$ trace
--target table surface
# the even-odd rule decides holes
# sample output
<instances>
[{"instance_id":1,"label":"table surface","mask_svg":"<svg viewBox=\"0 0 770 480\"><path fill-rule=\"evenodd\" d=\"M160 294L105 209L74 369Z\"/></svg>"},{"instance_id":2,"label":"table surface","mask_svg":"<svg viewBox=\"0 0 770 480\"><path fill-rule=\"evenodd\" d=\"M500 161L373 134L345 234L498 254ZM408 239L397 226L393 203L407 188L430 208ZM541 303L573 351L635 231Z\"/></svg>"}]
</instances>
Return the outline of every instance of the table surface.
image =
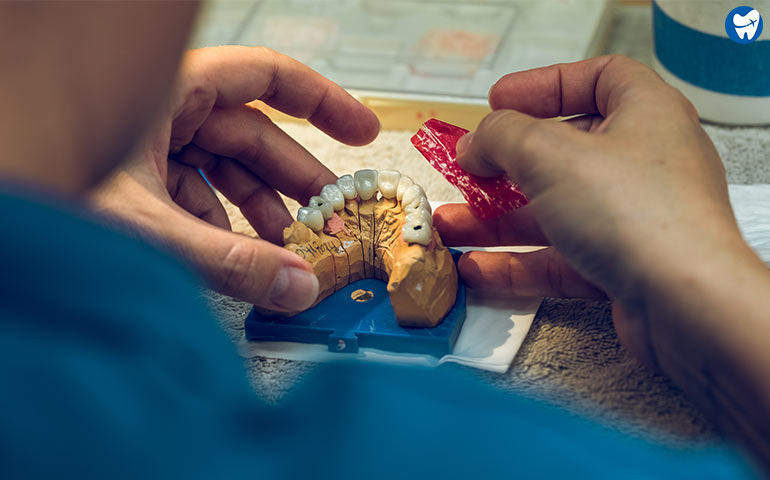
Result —
<instances>
[{"instance_id":1,"label":"table surface","mask_svg":"<svg viewBox=\"0 0 770 480\"><path fill-rule=\"evenodd\" d=\"M619 343L613 329L610 305L605 302L545 299L526 339L509 370L504 374L478 373L488 382L502 389L516 391L562 405L632 433L654 436L672 442L713 440L714 429L681 391L666 378L654 373L631 358ZM461 201L459 195L411 149L408 139L412 132L385 131L371 146L355 149L339 145L307 126L299 124L284 124L283 128L338 174L348 173L361 168L381 168L382 158L387 159L388 166L408 171L415 178L420 178L430 199L440 201ZM729 183L770 183L770 127L745 128L704 125L723 158ZM612 23L605 52L626 55L651 65L651 17L649 6L626 6L619 9ZM256 390L268 400L277 401L301 378L313 368L313 364L263 358L246 359L247 372ZM204 292L218 318L234 340L242 335L243 321L251 305L211 292ZM235 230L250 232L247 223L231 205L226 205L232 217Z\"/></svg>"}]
</instances>

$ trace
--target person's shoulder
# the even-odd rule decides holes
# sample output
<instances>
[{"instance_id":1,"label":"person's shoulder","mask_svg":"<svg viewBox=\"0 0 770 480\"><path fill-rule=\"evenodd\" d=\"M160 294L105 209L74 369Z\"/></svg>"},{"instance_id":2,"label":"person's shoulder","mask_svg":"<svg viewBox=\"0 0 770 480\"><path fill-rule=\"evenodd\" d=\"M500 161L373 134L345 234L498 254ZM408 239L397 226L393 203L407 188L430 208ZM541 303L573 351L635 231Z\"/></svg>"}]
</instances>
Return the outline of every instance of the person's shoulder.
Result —
<instances>
[{"instance_id":1,"label":"person's shoulder","mask_svg":"<svg viewBox=\"0 0 770 480\"><path fill-rule=\"evenodd\" d=\"M198 317L203 324L210 316L200 296L200 284L194 274L176 258L157 247L143 242L72 203L51 197L0 191L0 208L4 212L0 240L0 259L5 275L0 275L0 296L28 311L45 306L60 315L75 312L88 313L99 317L124 316L145 320L167 316Z\"/></svg>"},{"instance_id":2,"label":"person's shoulder","mask_svg":"<svg viewBox=\"0 0 770 480\"><path fill-rule=\"evenodd\" d=\"M33 257L36 263L46 262L48 268L69 268L73 271L82 272L92 269L110 270L117 276L139 269L146 275L170 275L193 282L192 273L177 259L157 246L139 240L130 234L131 226L117 223L69 200L48 196L26 194L20 191L8 192L0 191L0 207L5 214L0 239L1 255L11 255L19 259Z\"/></svg>"}]
</instances>

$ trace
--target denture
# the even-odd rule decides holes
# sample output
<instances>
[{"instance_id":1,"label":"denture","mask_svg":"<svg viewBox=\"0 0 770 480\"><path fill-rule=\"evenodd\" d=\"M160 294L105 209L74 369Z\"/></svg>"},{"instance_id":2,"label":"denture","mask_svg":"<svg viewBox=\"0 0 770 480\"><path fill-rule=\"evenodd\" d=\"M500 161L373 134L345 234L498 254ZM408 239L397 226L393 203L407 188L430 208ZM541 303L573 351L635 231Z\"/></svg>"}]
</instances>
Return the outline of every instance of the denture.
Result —
<instances>
[{"instance_id":1,"label":"denture","mask_svg":"<svg viewBox=\"0 0 770 480\"><path fill-rule=\"evenodd\" d=\"M310 262L319 281L319 295L314 305L343 287L364 278L373 278L387 282L387 291L398 322L400 326L433 327L440 323L455 302L458 281L456 267L451 255L433 225L430 205L423 189L410 178L394 170L359 170L353 175L343 175L335 183L324 186L319 195L311 198L308 205L299 209L297 220L283 230L284 247Z\"/></svg>"}]
</instances>

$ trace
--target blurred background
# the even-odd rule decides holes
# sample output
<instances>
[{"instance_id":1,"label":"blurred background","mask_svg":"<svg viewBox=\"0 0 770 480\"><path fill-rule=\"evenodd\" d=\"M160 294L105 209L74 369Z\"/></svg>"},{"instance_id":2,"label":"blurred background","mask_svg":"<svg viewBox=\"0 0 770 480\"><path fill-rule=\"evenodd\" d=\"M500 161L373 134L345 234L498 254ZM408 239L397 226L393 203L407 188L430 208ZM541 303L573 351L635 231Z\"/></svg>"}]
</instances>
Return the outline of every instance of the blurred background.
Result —
<instances>
[{"instance_id":1,"label":"blurred background","mask_svg":"<svg viewBox=\"0 0 770 480\"><path fill-rule=\"evenodd\" d=\"M298 59L349 90L375 110L386 128L416 129L426 118L436 117L472 128L487 111L487 93L490 86L506 73L562 62L569 62L604 53L623 53L651 65L651 17L649 1L575 0L468 0L464 1L352 0L217 0L206 3L191 47L229 44L264 45Z\"/></svg>"}]
</instances>

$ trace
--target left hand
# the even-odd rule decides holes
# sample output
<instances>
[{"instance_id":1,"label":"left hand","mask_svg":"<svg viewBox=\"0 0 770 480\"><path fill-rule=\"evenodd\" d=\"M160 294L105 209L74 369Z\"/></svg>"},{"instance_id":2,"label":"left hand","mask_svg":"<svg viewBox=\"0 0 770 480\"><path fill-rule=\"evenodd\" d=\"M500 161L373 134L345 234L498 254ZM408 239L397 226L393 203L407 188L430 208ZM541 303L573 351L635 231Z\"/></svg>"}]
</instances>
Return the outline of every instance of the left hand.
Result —
<instances>
[{"instance_id":1,"label":"left hand","mask_svg":"<svg viewBox=\"0 0 770 480\"><path fill-rule=\"evenodd\" d=\"M193 50L184 57L176 89L165 114L127 164L93 195L96 207L136 227L142 237L161 242L179 253L201 273L213 289L269 309L286 311L303 310L315 300L318 286L309 264L294 254L274 244L282 241L282 230L293 220L276 190L304 204L323 187L337 179L334 174L248 102L259 100L294 117L304 118L331 137L350 145L364 145L378 135L378 118L343 89L297 61L266 48L230 46ZM262 239L255 239L231 232L227 213L198 170L199 168L219 191L238 207Z\"/></svg>"}]
</instances>

